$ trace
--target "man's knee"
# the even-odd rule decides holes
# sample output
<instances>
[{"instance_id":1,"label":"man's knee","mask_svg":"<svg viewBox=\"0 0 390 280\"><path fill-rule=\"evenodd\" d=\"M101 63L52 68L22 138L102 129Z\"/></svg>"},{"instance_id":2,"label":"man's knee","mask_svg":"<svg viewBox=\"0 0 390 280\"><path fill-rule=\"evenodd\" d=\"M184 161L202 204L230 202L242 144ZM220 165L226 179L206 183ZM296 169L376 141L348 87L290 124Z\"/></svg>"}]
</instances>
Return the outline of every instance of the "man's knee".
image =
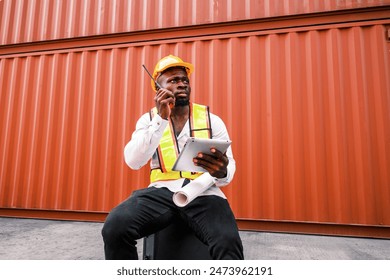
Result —
<instances>
[{"instance_id":1,"label":"man's knee","mask_svg":"<svg viewBox=\"0 0 390 280\"><path fill-rule=\"evenodd\" d=\"M102 229L102 233L103 239L106 242L112 240L117 240L121 239L125 236L129 237L133 239L137 239L135 231L131 230L131 221L127 220L124 214L119 211L115 211L115 209L113 209L113 210L107 217Z\"/></svg>"},{"instance_id":2,"label":"man's knee","mask_svg":"<svg viewBox=\"0 0 390 280\"><path fill-rule=\"evenodd\" d=\"M217 242L220 246L227 247L227 248L232 246L232 244L241 244L241 239L237 231L220 231L219 235L216 239Z\"/></svg>"}]
</instances>

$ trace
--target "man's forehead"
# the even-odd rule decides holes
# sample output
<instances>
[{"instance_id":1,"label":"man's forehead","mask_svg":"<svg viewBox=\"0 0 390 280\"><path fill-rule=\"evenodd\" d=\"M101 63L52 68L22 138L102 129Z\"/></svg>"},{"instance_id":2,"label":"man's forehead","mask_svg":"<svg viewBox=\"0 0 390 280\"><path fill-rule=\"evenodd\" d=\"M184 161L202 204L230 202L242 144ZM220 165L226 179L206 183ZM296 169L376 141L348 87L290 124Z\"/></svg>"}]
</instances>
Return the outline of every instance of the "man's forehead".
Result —
<instances>
[{"instance_id":1,"label":"man's forehead","mask_svg":"<svg viewBox=\"0 0 390 280\"><path fill-rule=\"evenodd\" d=\"M163 72L162 72L160 76L168 76L175 75L188 76L187 71L182 67L172 67L167 69Z\"/></svg>"}]
</instances>

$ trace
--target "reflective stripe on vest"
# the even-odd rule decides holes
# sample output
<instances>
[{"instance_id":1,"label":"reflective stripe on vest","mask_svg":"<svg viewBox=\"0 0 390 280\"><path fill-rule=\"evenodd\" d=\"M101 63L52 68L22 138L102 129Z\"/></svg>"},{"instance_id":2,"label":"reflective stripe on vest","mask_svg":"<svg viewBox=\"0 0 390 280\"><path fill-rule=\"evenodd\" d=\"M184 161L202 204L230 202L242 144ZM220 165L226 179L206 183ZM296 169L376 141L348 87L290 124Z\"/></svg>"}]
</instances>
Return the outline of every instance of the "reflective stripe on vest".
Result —
<instances>
[{"instance_id":1,"label":"reflective stripe on vest","mask_svg":"<svg viewBox=\"0 0 390 280\"><path fill-rule=\"evenodd\" d=\"M190 118L190 124L191 136L197 138L211 138L211 126L209 117L209 113L208 106L207 106L191 103L191 106L192 118Z\"/></svg>"},{"instance_id":2,"label":"reflective stripe on vest","mask_svg":"<svg viewBox=\"0 0 390 280\"><path fill-rule=\"evenodd\" d=\"M157 147L157 152L160 168L151 170L150 179L151 182L167 180L172 180L182 178L194 179L200 176L203 173L191 172L186 172L172 171L172 168L178 156L179 151L176 136L172 124L172 122L169 118L169 124L165 129L158 148ZM189 118L190 128L190 133L192 137L201 138L211 138L211 129L208 106L190 103L190 114ZM157 108L153 108L150 113L152 119L156 113L157 115Z\"/></svg>"}]
</instances>

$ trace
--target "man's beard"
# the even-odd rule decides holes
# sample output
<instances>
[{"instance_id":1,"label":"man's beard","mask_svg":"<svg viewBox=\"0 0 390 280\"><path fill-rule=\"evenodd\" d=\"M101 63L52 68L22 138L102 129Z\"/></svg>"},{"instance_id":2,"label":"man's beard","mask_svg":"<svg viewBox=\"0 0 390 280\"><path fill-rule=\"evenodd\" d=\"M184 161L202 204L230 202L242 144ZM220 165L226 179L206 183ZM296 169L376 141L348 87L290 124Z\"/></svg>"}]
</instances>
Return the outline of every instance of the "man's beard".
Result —
<instances>
[{"instance_id":1,"label":"man's beard","mask_svg":"<svg viewBox=\"0 0 390 280\"><path fill-rule=\"evenodd\" d=\"M175 107L179 107L188 106L189 104L189 100L187 99L176 99L175 103Z\"/></svg>"}]
</instances>

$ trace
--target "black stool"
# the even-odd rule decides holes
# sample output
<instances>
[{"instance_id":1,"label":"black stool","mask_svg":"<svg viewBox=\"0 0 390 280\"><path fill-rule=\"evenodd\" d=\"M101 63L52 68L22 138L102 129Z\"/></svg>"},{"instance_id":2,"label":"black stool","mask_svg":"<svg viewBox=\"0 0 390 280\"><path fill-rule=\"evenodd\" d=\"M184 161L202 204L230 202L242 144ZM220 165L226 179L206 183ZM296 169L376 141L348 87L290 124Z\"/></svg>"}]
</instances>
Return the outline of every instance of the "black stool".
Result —
<instances>
[{"instance_id":1,"label":"black stool","mask_svg":"<svg viewBox=\"0 0 390 280\"><path fill-rule=\"evenodd\" d=\"M178 219L168 227L152 235L145 237L143 242L144 246L143 251L143 259L146 260L211 260L211 257L208 251L208 247L197 238L193 232L184 222Z\"/></svg>"}]
</instances>

